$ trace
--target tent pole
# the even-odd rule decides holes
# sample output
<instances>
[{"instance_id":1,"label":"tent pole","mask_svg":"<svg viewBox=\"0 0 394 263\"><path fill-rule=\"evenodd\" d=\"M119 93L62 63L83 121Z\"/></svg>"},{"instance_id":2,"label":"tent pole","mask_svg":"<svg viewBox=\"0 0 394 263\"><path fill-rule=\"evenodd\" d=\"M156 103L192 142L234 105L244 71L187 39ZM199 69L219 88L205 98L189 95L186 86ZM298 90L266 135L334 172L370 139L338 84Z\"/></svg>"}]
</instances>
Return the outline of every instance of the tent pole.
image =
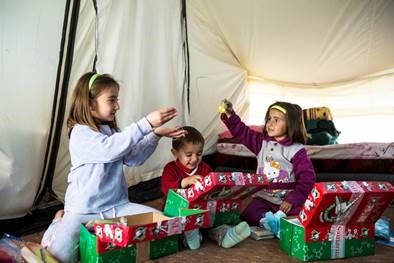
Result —
<instances>
[{"instance_id":1,"label":"tent pole","mask_svg":"<svg viewBox=\"0 0 394 263\"><path fill-rule=\"evenodd\" d=\"M47 143L44 165L41 179L41 183L33 205L37 205L42 199L46 191L53 193L51 185L52 185L54 170L55 172L56 161L60 143L61 135L65 112L70 75L73 61L74 47L78 22L80 5L80 0L74 0L72 6L71 17L69 12L70 10L71 0L66 1L65 16L63 26L62 38L60 50L61 50L59 60L56 82L55 93L51 121L51 125ZM65 55L64 66L63 63L63 56ZM67 46L65 50L66 40L67 37ZM69 32L67 36L67 29L69 29ZM60 97L58 94L60 88ZM70 20L69 25L68 20Z\"/></svg>"}]
</instances>

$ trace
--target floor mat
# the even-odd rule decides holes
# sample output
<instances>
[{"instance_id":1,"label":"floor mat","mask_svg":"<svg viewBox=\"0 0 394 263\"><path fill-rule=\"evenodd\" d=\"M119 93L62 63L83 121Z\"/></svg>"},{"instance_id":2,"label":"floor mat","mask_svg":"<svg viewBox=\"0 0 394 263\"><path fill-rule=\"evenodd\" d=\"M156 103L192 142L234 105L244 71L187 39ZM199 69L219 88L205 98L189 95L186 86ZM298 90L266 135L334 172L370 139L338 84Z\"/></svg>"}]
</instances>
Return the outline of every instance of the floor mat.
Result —
<instances>
[{"instance_id":1,"label":"floor mat","mask_svg":"<svg viewBox=\"0 0 394 263\"><path fill-rule=\"evenodd\" d=\"M11 234L11 235L19 237L20 236L38 232L46 229L51 222L55 214L58 210L63 209L63 204L58 204L60 205L56 205L41 209L38 209L30 213L23 217L14 219L4 220L0 220L0 237L5 233Z\"/></svg>"}]
</instances>

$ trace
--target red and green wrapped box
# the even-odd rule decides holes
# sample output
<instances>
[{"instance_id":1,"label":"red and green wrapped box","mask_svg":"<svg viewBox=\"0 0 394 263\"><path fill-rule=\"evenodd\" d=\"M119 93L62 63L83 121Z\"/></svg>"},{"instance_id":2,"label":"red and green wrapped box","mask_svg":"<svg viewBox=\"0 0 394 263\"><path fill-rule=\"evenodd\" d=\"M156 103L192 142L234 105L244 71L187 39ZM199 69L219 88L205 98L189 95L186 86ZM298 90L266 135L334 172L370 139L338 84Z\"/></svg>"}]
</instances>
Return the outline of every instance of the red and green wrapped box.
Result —
<instances>
[{"instance_id":1,"label":"red and green wrapped box","mask_svg":"<svg viewBox=\"0 0 394 263\"><path fill-rule=\"evenodd\" d=\"M107 221L95 223L94 228L90 231L83 225L81 225L80 236L80 248L81 262L140 262L145 260L157 258L174 253L178 251L178 236L184 231L186 226L190 229L197 228L196 219L208 211L198 210L184 209L180 216L171 218L157 213L146 213L116 218Z\"/></svg>"},{"instance_id":2,"label":"red and green wrapped box","mask_svg":"<svg viewBox=\"0 0 394 263\"><path fill-rule=\"evenodd\" d=\"M239 218L241 201L239 200L222 200L202 201L198 201L190 202L181 195L172 190L169 190L164 210L164 214L172 217L176 217L185 209L200 209L207 210L208 213L203 215L198 221L201 222L200 227L202 228L206 228L223 224L236 224L240 222Z\"/></svg>"},{"instance_id":3,"label":"red and green wrapped box","mask_svg":"<svg viewBox=\"0 0 394 263\"><path fill-rule=\"evenodd\" d=\"M342 182L322 182L316 183L310 194L308 196L304 206L299 215L299 219L304 226L341 224L354 223L362 224L375 223L380 217L390 203L394 196L394 188L389 182L367 181L369 182L353 181L344 181Z\"/></svg>"},{"instance_id":4,"label":"red and green wrapped box","mask_svg":"<svg viewBox=\"0 0 394 263\"><path fill-rule=\"evenodd\" d=\"M379 182L371 181L367 182L355 181L345 181L341 182L320 182L315 184L304 205L297 218L282 218L280 234L281 240L281 247L290 255L305 261L313 260L341 258L374 254L374 225L394 198L394 187L388 182Z\"/></svg>"},{"instance_id":5,"label":"red and green wrapped box","mask_svg":"<svg viewBox=\"0 0 394 263\"><path fill-rule=\"evenodd\" d=\"M210 201L213 200L236 200L243 199L248 196L267 186L269 182L265 174L255 174L239 172L211 172L205 176L200 182L193 185L185 191L185 198L190 202L198 200Z\"/></svg>"},{"instance_id":6,"label":"red and green wrapped box","mask_svg":"<svg viewBox=\"0 0 394 263\"><path fill-rule=\"evenodd\" d=\"M168 216L177 216L180 209L201 209L210 211L210 219L208 225L205 221L203 227L210 227L225 224L236 224L240 222L239 216L241 211L242 200L248 196L260 190L268 185L268 180L266 176L262 175L238 172L212 172L205 176L201 182L187 189L180 189L177 191L170 190L168 194L164 210L164 214Z\"/></svg>"},{"instance_id":7,"label":"red and green wrapped box","mask_svg":"<svg viewBox=\"0 0 394 263\"><path fill-rule=\"evenodd\" d=\"M95 263L102 262L141 262L150 259L154 259L175 253L178 251L178 235L170 236L160 240L140 242L140 243L129 245L126 247L116 247L110 242L104 242L99 240L95 234L91 232L82 225L81 224L80 247L80 252L81 262Z\"/></svg>"},{"instance_id":8,"label":"red and green wrapped box","mask_svg":"<svg viewBox=\"0 0 394 263\"><path fill-rule=\"evenodd\" d=\"M311 241L307 242L306 239L305 227L301 224L297 218L281 218L280 229L280 247L289 255L302 261L309 261L322 260L360 256L373 255L375 250L375 242L374 237L362 237L349 239L343 238L336 240L326 240L322 241L317 238L316 241ZM367 232L373 233L374 225L364 226Z\"/></svg>"}]
</instances>

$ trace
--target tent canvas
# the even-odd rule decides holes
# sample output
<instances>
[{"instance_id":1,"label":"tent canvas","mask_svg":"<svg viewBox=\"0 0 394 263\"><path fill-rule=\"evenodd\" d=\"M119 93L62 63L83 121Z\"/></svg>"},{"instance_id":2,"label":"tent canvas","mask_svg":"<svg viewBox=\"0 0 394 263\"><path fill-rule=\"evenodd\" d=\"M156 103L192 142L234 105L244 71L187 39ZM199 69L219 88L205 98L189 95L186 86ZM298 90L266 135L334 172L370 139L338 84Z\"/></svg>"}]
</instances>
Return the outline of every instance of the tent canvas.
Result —
<instances>
[{"instance_id":1,"label":"tent canvas","mask_svg":"<svg viewBox=\"0 0 394 263\"><path fill-rule=\"evenodd\" d=\"M370 1L310 0L277 1L273 0L255 1L251 0L125 1L97 0L97 16L93 1L57 1L41 0L32 2L5 0L0 2L0 40L1 53L0 78L1 82L0 113L0 219L23 217L38 201L37 197L49 190L61 201L64 196L69 168L68 143L64 121L67 117L68 98L78 77L95 66L99 72L108 72L121 82L119 121L121 128L159 106L174 105L180 110L179 116L170 125L193 125L203 132L206 142L205 153L213 153L218 133L224 129L218 118L217 106L222 98L227 98L233 101L238 112L247 120L261 124L266 107L275 100L290 100L305 108L324 105L331 108L334 115L344 119L358 116L364 133L377 137L386 130L391 131L394 115L393 95L394 73L394 2L389 0ZM160 176L163 165L171 159L169 140L162 140L156 152L143 166L125 170L129 185ZM364 124L367 116L376 120L379 115L384 121Z\"/></svg>"}]
</instances>

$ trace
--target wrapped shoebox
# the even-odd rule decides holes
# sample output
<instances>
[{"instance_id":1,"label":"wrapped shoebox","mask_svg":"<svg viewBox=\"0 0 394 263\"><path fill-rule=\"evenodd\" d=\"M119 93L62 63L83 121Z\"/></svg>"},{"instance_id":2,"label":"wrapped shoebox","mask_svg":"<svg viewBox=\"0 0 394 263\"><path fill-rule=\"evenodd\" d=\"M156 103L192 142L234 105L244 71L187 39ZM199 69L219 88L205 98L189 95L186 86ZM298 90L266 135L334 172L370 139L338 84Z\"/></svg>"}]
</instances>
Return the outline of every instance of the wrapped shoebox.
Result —
<instances>
[{"instance_id":1,"label":"wrapped shoebox","mask_svg":"<svg viewBox=\"0 0 394 263\"><path fill-rule=\"evenodd\" d=\"M187 189L179 189L176 191L170 190L168 194L164 210L164 214L168 216L178 216L178 209L190 208L208 210L210 213L210 222L201 227L209 227L224 224L236 224L240 222L239 216L243 199L260 190L268 185L268 180L266 176L254 174L238 172L212 172L205 176L201 182Z\"/></svg>"},{"instance_id":2,"label":"wrapped shoebox","mask_svg":"<svg viewBox=\"0 0 394 263\"><path fill-rule=\"evenodd\" d=\"M208 211L198 210L184 209L178 217L168 217L161 214L152 212L116 218L107 221L99 222L94 224L94 230L89 231L82 223L80 233L80 248L81 262L139 262L150 259L154 259L174 253L178 251L178 236L186 229L198 228L200 223L198 221L201 215L204 215Z\"/></svg>"},{"instance_id":3,"label":"wrapped shoebox","mask_svg":"<svg viewBox=\"0 0 394 263\"><path fill-rule=\"evenodd\" d=\"M374 234L374 225L391 202L394 197L394 187L388 182L379 182L371 181L367 182L351 181L345 181L341 182L322 182L316 183L297 218L282 218L280 228L280 244L282 249L295 258L305 261L332 259L359 256L373 255L375 247Z\"/></svg>"},{"instance_id":4,"label":"wrapped shoebox","mask_svg":"<svg viewBox=\"0 0 394 263\"><path fill-rule=\"evenodd\" d=\"M343 237L339 239L327 239L321 240L319 234L319 229L315 233L315 237L316 241L312 241L308 242L305 240L307 236L305 232L305 228L296 217L294 218L284 217L286 218L281 218L280 227L280 247L289 255L300 260L305 261L325 260L330 259L372 255L374 254L375 242L373 235L373 225L366 225L364 229L366 233L362 235L359 231L358 238L347 238ZM348 231L353 234L354 229L350 226L338 231L344 234Z\"/></svg>"}]
</instances>

